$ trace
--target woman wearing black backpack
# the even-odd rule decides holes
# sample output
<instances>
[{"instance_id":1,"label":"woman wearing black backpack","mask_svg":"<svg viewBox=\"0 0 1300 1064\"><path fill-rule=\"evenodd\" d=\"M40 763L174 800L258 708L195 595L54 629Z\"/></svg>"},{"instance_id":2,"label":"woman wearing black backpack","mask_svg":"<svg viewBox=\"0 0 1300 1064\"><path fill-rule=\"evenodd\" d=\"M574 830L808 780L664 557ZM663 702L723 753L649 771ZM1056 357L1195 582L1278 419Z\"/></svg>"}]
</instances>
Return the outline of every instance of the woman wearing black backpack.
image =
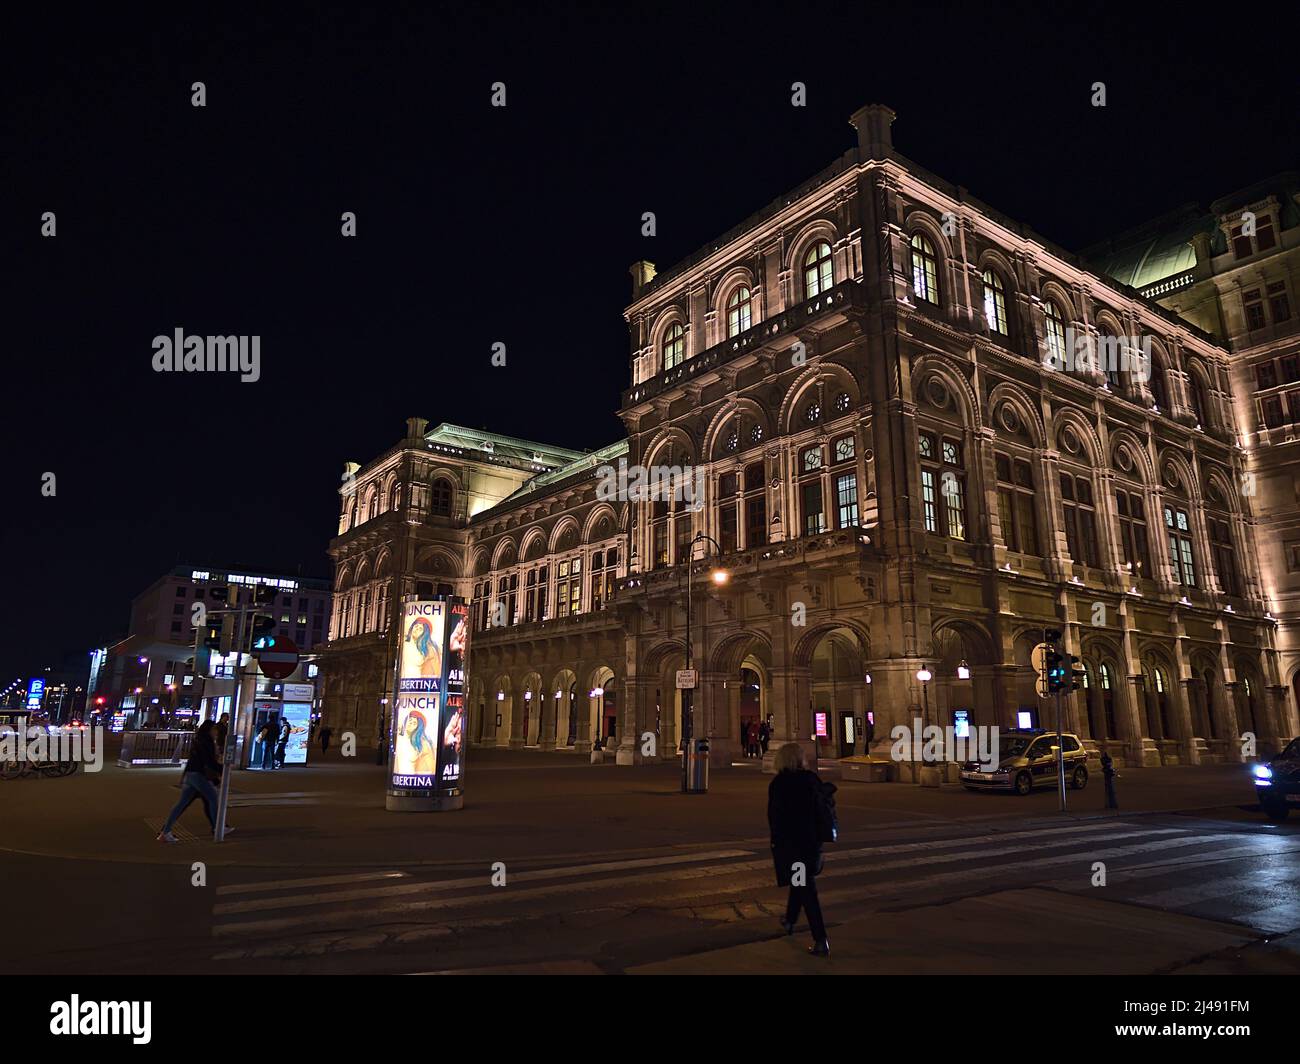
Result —
<instances>
[{"instance_id":1,"label":"woman wearing black backpack","mask_svg":"<svg viewBox=\"0 0 1300 1064\"><path fill-rule=\"evenodd\" d=\"M834 823L833 786L822 782L816 774L805 767L803 749L796 743L787 743L777 751L775 761L776 774L769 786L768 813L772 849L778 885L790 887L787 909L781 925L786 934L792 934L801 909L806 912L814 942L808 951L816 956L828 956L829 947L814 878L822 869L822 841L832 841L836 831Z\"/></svg>"}]
</instances>

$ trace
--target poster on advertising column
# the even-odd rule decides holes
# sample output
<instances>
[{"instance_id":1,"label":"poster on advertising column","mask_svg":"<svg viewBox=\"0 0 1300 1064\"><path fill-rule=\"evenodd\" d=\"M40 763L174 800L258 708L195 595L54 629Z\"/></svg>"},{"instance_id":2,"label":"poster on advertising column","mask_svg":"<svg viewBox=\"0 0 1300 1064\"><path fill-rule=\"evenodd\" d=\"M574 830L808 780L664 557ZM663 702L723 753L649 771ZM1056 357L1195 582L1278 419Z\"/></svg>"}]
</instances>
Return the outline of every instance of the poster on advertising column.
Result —
<instances>
[{"instance_id":1,"label":"poster on advertising column","mask_svg":"<svg viewBox=\"0 0 1300 1064\"><path fill-rule=\"evenodd\" d=\"M461 599L407 600L403 608L397 655L391 742L391 761L387 808L391 810L427 810L462 808L464 668L468 608Z\"/></svg>"}]
</instances>

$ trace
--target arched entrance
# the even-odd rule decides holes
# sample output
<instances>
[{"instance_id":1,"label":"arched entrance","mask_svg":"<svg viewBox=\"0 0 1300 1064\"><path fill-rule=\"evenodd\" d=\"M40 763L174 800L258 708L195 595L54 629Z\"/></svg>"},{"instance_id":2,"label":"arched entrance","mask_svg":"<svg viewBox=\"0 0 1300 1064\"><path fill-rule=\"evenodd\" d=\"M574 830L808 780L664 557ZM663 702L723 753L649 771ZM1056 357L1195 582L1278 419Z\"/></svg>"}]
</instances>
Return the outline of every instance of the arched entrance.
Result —
<instances>
[{"instance_id":1,"label":"arched entrance","mask_svg":"<svg viewBox=\"0 0 1300 1064\"><path fill-rule=\"evenodd\" d=\"M578 717L574 710L577 688L577 677L570 669L561 669L548 686L555 709L556 727L555 738L557 748L573 749L578 739Z\"/></svg>"},{"instance_id":2,"label":"arched entrance","mask_svg":"<svg viewBox=\"0 0 1300 1064\"><path fill-rule=\"evenodd\" d=\"M592 741L599 742L602 749L616 749L620 737L618 722L619 705L614 683L615 673L608 666L600 666L592 672L588 694Z\"/></svg>"}]
</instances>

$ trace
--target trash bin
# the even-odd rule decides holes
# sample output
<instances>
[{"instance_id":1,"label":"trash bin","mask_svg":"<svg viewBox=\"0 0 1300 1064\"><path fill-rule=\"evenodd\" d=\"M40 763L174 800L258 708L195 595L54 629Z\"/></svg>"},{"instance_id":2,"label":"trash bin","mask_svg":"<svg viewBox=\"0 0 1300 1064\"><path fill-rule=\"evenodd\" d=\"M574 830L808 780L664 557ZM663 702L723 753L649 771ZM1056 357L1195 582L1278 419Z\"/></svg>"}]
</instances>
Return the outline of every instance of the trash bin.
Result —
<instances>
[{"instance_id":1,"label":"trash bin","mask_svg":"<svg viewBox=\"0 0 1300 1064\"><path fill-rule=\"evenodd\" d=\"M709 745L707 738L689 740L687 744L686 761L683 787L684 793L707 793L708 783Z\"/></svg>"}]
</instances>

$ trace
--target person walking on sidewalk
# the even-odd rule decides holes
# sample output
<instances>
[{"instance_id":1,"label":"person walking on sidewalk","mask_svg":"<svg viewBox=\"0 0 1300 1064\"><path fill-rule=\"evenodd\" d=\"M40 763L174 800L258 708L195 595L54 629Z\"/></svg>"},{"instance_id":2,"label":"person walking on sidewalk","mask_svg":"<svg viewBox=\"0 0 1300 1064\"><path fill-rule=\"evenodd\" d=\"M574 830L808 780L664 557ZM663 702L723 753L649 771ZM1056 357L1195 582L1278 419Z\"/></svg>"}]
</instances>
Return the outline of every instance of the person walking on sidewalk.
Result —
<instances>
[{"instance_id":1,"label":"person walking on sidewalk","mask_svg":"<svg viewBox=\"0 0 1300 1064\"><path fill-rule=\"evenodd\" d=\"M167 818L157 838L160 842L174 843L178 841L172 833L172 829L178 819L196 798L201 800L209 822L215 833L216 825L215 819L219 800L212 781L221 779L222 766L217 759L213 733L217 727L210 721L205 721L198 727L191 744L190 754L185 766L181 796Z\"/></svg>"},{"instance_id":2,"label":"person walking on sidewalk","mask_svg":"<svg viewBox=\"0 0 1300 1064\"><path fill-rule=\"evenodd\" d=\"M278 741L276 745L274 762L276 768L284 767L287 745L291 735L291 726L287 720L283 720L281 730Z\"/></svg>"},{"instance_id":3,"label":"person walking on sidewalk","mask_svg":"<svg viewBox=\"0 0 1300 1064\"><path fill-rule=\"evenodd\" d=\"M328 724L322 724L320 730L321 746L323 755L328 751L332 730Z\"/></svg>"},{"instance_id":4,"label":"person walking on sidewalk","mask_svg":"<svg viewBox=\"0 0 1300 1064\"><path fill-rule=\"evenodd\" d=\"M758 735L761 755L765 757L768 751L768 747L770 742L770 730L766 721L763 721L759 727Z\"/></svg>"},{"instance_id":5,"label":"person walking on sidewalk","mask_svg":"<svg viewBox=\"0 0 1300 1064\"><path fill-rule=\"evenodd\" d=\"M1105 809L1119 810L1115 781L1119 775L1115 769L1113 760L1108 753L1103 752L1100 759L1103 774L1106 804Z\"/></svg>"},{"instance_id":6,"label":"person walking on sidewalk","mask_svg":"<svg viewBox=\"0 0 1300 1064\"><path fill-rule=\"evenodd\" d=\"M829 946L815 883L822 864L820 820L820 806L823 802L822 782L816 773L806 769L803 749L796 743L786 743L778 749L775 759L776 774L768 788L768 816L773 857L778 885L790 887L786 914L780 925L787 934L792 934L801 909L806 912L814 944L808 951L817 957L829 955Z\"/></svg>"}]
</instances>

